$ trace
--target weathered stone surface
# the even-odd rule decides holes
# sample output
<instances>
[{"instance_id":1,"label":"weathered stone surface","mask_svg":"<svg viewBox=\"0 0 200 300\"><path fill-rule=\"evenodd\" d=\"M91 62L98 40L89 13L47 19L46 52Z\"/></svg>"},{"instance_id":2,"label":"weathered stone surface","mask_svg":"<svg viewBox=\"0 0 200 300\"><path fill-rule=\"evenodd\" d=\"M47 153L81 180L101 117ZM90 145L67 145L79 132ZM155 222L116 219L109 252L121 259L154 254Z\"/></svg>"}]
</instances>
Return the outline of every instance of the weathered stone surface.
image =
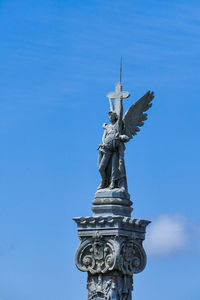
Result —
<instances>
[{"instance_id":1,"label":"weathered stone surface","mask_svg":"<svg viewBox=\"0 0 200 300\"><path fill-rule=\"evenodd\" d=\"M131 208L132 202L131 200L130 202L130 197L129 193L125 190L119 189L115 189L111 190L107 188L108 189L104 189L98 190L95 194L95 198L92 202L93 205L92 210L94 214L94 216L109 216L118 215L130 217L133 209Z\"/></svg>"},{"instance_id":2,"label":"weathered stone surface","mask_svg":"<svg viewBox=\"0 0 200 300\"><path fill-rule=\"evenodd\" d=\"M146 220L141 220L128 217L118 216L105 216L103 217L86 217L74 218L78 226L78 233L81 240L80 244L76 252L75 260L77 268L82 271L88 273L88 299L105 300L121 300L132 299L131 293L132 289L133 274L141 272L146 267L146 255L142 243L145 238L145 233L146 227L150 222Z\"/></svg>"},{"instance_id":3,"label":"weathered stone surface","mask_svg":"<svg viewBox=\"0 0 200 300\"><path fill-rule=\"evenodd\" d=\"M88 272L88 280L87 284L88 294L88 300L130 300L132 299L131 294L132 289L133 291L133 283L132 276L125 276L119 273L115 272L112 272L105 275L103 274L96 275L92 275Z\"/></svg>"},{"instance_id":4,"label":"weathered stone surface","mask_svg":"<svg viewBox=\"0 0 200 300\"><path fill-rule=\"evenodd\" d=\"M104 274L108 272L113 270L118 271L125 275L132 275L140 272L145 268L146 262L146 255L142 245L142 240L138 239L134 239L129 237L112 235L113 236L104 236L96 232L96 235L92 237L86 239L82 239L81 243L77 250L75 259L77 268L84 272L89 272L92 274Z\"/></svg>"},{"instance_id":5,"label":"weathered stone surface","mask_svg":"<svg viewBox=\"0 0 200 300\"><path fill-rule=\"evenodd\" d=\"M100 198L95 198L92 202L92 204L97 205L116 205L131 206L133 204L132 201L131 201L127 199L117 198L102 198L98 197Z\"/></svg>"},{"instance_id":6,"label":"weathered stone surface","mask_svg":"<svg viewBox=\"0 0 200 300\"><path fill-rule=\"evenodd\" d=\"M91 217L77 217L73 219L77 223L78 231L78 235L80 238L87 237L93 237L98 233L104 236L110 235L111 236L125 236L136 239L143 240L145 239L146 226L150 223L150 221L137 219L129 217L117 216L95 216Z\"/></svg>"},{"instance_id":7,"label":"weathered stone surface","mask_svg":"<svg viewBox=\"0 0 200 300\"><path fill-rule=\"evenodd\" d=\"M99 216L103 215L108 216L118 215L130 217L133 209L129 206L121 205L111 205L105 204L107 205L94 205L92 208L92 209L94 216Z\"/></svg>"},{"instance_id":8,"label":"weathered stone surface","mask_svg":"<svg viewBox=\"0 0 200 300\"><path fill-rule=\"evenodd\" d=\"M107 198L113 199L117 198L121 199L130 200L130 195L126 190L117 188L113 189L105 188L106 189L101 189L97 190L97 192L95 194L95 199L102 198L104 199Z\"/></svg>"}]
</instances>

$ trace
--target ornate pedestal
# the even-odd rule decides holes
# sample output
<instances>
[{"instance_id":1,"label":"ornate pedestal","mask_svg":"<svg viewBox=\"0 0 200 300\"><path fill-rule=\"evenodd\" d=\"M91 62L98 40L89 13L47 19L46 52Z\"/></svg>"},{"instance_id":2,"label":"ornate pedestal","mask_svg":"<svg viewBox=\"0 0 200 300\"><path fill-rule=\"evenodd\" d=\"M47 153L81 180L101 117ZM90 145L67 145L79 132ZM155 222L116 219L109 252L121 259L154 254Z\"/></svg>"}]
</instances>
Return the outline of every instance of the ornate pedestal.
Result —
<instances>
[{"instance_id":1,"label":"ornate pedestal","mask_svg":"<svg viewBox=\"0 0 200 300\"><path fill-rule=\"evenodd\" d=\"M130 197L128 193L117 189L113 190L101 190L96 193L92 209L94 213L92 217L79 217L74 219L78 227L78 235L81 241L76 253L76 265L80 271L88 272L88 299L103 300L132 300L131 293L133 287L133 282L132 278L134 274L141 272L145 268L146 262L146 255L142 243L145 238L145 230L150 221L135 219L130 216L132 211Z\"/></svg>"}]
</instances>

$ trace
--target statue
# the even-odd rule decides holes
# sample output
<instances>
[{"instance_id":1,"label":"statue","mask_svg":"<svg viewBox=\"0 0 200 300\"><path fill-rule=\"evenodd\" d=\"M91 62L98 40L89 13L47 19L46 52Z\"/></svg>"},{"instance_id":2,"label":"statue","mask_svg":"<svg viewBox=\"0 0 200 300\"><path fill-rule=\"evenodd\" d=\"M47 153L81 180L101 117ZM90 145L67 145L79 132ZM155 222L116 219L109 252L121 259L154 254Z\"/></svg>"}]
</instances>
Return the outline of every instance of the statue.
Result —
<instances>
[{"instance_id":1,"label":"statue","mask_svg":"<svg viewBox=\"0 0 200 300\"><path fill-rule=\"evenodd\" d=\"M101 177L101 183L98 188L98 190L107 188L111 190L117 188L118 188L122 191L127 191L127 184L125 164L124 159L125 143L131 139L140 131L139 127L143 126L144 122L147 118L147 114L143 112L148 110L152 105L151 101L153 100L154 96L153 92L149 91L135 103L130 107L123 117L123 98L127 98L131 95L128 92L122 91L122 86L120 81L116 85L115 92L108 93L107 96L109 99L110 105L110 109L109 116L110 124L103 124L104 132L103 136L102 141L98 148L99 152L98 163L98 167ZM113 103L113 99L115 99L115 106Z\"/></svg>"},{"instance_id":2,"label":"statue","mask_svg":"<svg viewBox=\"0 0 200 300\"><path fill-rule=\"evenodd\" d=\"M116 84L115 92L107 94L110 104L110 109L109 116L110 124L103 124L104 131L102 142L98 148L99 152L98 165L99 171L101 175L101 183L92 202L92 216L74 218L78 228L78 235L80 239L80 244L76 252L75 260L77 268L81 271L88 273L87 285L88 293L88 300L131 300L133 287L133 275L143 271L146 265L146 255L143 245L147 227L150 221L146 220L141 220L131 216L133 209L127 187L126 171L124 158L125 144L136 135L142 125L147 118L146 112L151 106L152 99L154 98L153 92L148 91L144 96L131 106L123 117L123 99L128 98L130 94L122 90L121 79L121 67L120 70L120 82Z\"/></svg>"}]
</instances>

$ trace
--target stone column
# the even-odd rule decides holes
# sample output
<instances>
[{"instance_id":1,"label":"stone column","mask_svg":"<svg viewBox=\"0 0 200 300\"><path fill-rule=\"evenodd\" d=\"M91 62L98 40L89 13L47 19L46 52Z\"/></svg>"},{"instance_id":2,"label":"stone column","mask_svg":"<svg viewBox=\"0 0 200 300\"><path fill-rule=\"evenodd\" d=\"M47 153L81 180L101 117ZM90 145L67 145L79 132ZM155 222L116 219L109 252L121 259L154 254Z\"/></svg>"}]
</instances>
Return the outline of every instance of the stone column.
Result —
<instances>
[{"instance_id":1,"label":"stone column","mask_svg":"<svg viewBox=\"0 0 200 300\"><path fill-rule=\"evenodd\" d=\"M77 250L75 260L77 268L82 271L88 273L88 280L87 284L88 292L88 300L131 300L133 287L133 274L139 273L145 268L146 262L146 255L142 244L145 237L146 227L151 221L135 219L131 217L132 205L129 194L116 188L115 190L104 189L96 192L92 208L93 216L89 217L78 217L74 219L78 227L78 235L80 239L80 244Z\"/></svg>"}]
</instances>

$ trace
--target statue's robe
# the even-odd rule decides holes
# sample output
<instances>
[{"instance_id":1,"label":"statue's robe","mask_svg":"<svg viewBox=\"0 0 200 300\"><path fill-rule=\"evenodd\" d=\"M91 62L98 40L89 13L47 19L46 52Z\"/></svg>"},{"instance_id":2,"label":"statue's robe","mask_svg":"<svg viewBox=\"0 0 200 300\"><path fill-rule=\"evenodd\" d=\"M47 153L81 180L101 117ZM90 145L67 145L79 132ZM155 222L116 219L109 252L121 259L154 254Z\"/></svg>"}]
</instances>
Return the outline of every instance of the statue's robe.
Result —
<instances>
[{"instance_id":1,"label":"statue's robe","mask_svg":"<svg viewBox=\"0 0 200 300\"><path fill-rule=\"evenodd\" d=\"M100 157L103 157L103 155L105 155L109 157L109 159L105 168L107 184L109 187L109 184L113 181L115 181L116 187L125 187L127 190L126 175L124 157L124 153L125 147L124 143L117 139L116 136L118 132L118 126L117 121L114 125L110 124L109 125L105 124L104 126L105 134L104 132L104 137L102 143L99 148L100 153ZM100 159L101 162L101 158Z\"/></svg>"}]
</instances>

